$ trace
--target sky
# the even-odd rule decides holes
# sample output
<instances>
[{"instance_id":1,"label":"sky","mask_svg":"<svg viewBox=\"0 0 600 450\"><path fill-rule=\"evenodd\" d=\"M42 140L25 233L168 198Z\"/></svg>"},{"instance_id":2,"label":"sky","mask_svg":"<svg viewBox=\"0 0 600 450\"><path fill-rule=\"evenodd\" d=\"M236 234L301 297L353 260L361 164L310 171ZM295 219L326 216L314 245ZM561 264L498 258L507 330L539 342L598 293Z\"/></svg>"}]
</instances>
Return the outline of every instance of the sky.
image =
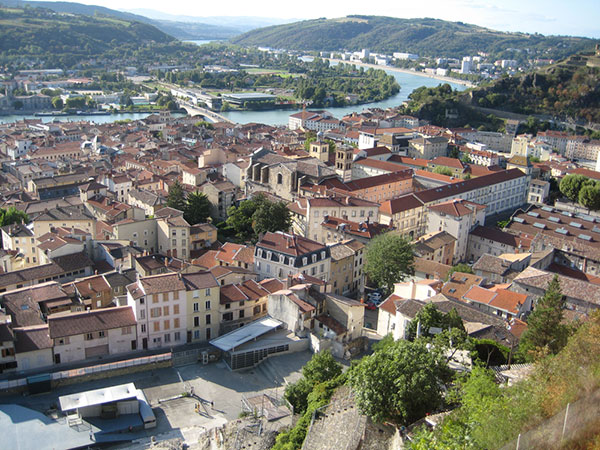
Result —
<instances>
[{"instance_id":1,"label":"sky","mask_svg":"<svg viewBox=\"0 0 600 450\"><path fill-rule=\"evenodd\" d=\"M322 17L332 18L345 16L350 14L379 15L406 18L428 17L474 24L502 31L517 31L533 33L583 36L596 38L600 38L600 0L420 0L416 1L386 0L372 3L364 0L345 0L341 1L305 0L301 2L295 2L279 0L228 0L224 2L192 2L188 0L171 0L166 3L162 0L77 0L72 0L81 3L99 5L120 10L151 9L171 14L205 17L212 16L242 16L271 17L289 19L308 19Z\"/></svg>"}]
</instances>

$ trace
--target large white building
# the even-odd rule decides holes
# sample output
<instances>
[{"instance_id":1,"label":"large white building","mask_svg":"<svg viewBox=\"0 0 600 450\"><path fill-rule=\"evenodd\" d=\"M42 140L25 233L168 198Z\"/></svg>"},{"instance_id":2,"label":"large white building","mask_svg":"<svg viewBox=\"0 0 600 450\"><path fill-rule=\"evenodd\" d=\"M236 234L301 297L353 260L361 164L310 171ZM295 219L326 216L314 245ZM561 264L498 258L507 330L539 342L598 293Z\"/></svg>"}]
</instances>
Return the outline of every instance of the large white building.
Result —
<instances>
[{"instance_id":1,"label":"large white building","mask_svg":"<svg viewBox=\"0 0 600 450\"><path fill-rule=\"evenodd\" d=\"M330 279L330 270L331 262L330 249L325 245L298 235L279 232L273 233L269 232L257 243L255 248L254 271L259 275L259 279L270 278L286 279L290 275L305 274L326 281Z\"/></svg>"}]
</instances>

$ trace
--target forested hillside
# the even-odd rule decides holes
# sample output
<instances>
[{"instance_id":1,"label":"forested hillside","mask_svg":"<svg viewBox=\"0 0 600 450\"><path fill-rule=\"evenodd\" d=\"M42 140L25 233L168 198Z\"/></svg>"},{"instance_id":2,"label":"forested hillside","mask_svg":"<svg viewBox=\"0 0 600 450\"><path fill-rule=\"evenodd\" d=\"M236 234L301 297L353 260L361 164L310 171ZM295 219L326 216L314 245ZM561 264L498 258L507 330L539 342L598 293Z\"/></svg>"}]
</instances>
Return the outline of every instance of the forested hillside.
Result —
<instances>
[{"instance_id":1,"label":"forested hillside","mask_svg":"<svg viewBox=\"0 0 600 450\"><path fill-rule=\"evenodd\" d=\"M121 46L127 46L139 48L151 44L172 44L176 42L174 38L147 24L106 17L92 17L83 15L63 14L39 8L0 8L0 63L10 63L16 61L28 61L33 64L40 62L45 66L70 67L85 58L97 57Z\"/></svg>"},{"instance_id":2,"label":"forested hillside","mask_svg":"<svg viewBox=\"0 0 600 450\"><path fill-rule=\"evenodd\" d=\"M471 105L500 109L525 114L545 114L562 117L579 118L594 122L600 122L600 58L592 54L579 54L571 57L554 65L544 68L532 73L503 78L492 83L474 90L469 95L468 100Z\"/></svg>"},{"instance_id":3,"label":"forested hillside","mask_svg":"<svg viewBox=\"0 0 600 450\"><path fill-rule=\"evenodd\" d=\"M469 24L432 19L405 19L375 16L350 16L343 18L310 20L252 30L232 40L239 45L257 45L296 50L323 50L334 51L344 49L353 51L367 48L375 52L410 52L425 56L450 56L459 57L485 52L501 57L515 58L515 49L530 51L526 55L538 54L546 57L561 58L585 49L593 48L595 40L573 37L533 35L524 33L514 33L500 32Z\"/></svg>"}]
</instances>

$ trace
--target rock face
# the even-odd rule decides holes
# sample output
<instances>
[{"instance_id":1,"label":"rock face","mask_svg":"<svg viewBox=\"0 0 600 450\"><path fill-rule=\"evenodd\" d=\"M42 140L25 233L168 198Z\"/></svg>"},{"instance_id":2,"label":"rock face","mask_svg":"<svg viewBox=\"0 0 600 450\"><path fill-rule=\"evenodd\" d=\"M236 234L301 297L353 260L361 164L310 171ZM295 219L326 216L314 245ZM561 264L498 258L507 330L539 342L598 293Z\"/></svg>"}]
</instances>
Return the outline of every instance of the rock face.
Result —
<instances>
[{"instance_id":1,"label":"rock face","mask_svg":"<svg viewBox=\"0 0 600 450\"><path fill-rule=\"evenodd\" d=\"M360 413L354 402L353 394L348 387L344 386L337 390L328 406L321 413L317 415L308 432L302 450L337 450L341 449L356 450L390 450L398 448L397 435L396 430L392 427L375 424L366 416Z\"/></svg>"}]
</instances>

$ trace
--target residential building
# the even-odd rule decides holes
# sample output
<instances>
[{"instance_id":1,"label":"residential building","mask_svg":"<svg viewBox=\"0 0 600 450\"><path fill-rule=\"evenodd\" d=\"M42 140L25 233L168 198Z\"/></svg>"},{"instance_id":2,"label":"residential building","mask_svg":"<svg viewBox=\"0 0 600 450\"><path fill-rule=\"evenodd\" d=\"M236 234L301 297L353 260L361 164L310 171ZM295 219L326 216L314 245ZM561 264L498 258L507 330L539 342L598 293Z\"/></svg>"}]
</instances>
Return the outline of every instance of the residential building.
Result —
<instances>
[{"instance_id":1,"label":"residential building","mask_svg":"<svg viewBox=\"0 0 600 450\"><path fill-rule=\"evenodd\" d=\"M212 183L214 182L205 183L202 187L202 191L208 198L212 205L211 215L216 219L221 221L227 219L227 210L232 206L233 206L236 199L237 189L235 185L229 181L219 181Z\"/></svg>"},{"instance_id":2,"label":"residential building","mask_svg":"<svg viewBox=\"0 0 600 450\"><path fill-rule=\"evenodd\" d=\"M455 245L457 241L455 237L443 230L440 230L425 234L415 241L414 248L415 256L425 259L448 265L451 265L454 257Z\"/></svg>"},{"instance_id":3,"label":"residential building","mask_svg":"<svg viewBox=\"0 0 600 450\"><path fill-rule=\"evenodd\" d=\"M416 158L421 158L431 160L438 157L447 155L448 147L448 140L443 137L419 137L421 138L416 138L409 141L408 156Z\"/></svg>"},{"instance_id":4,"label":"residential building","mask_svg":"<svg viewBox=\"0 0 600 450\"><path fill-rule=\"evenodd\" d=\"M130 306L118 307L73 313L64 313L54 314L48 317L48 325L49 337L53 340L54 348L54 362L58 364L79 361L89 358L113 355L130 352L137 349L136 320L133 310Z\"/></svg>"},{"instance_id":5,"label":"residential building","mask_svg":"<svg viewBox=\"0 0 600 450\"><path fill-rule=\"evenodd\" d=\"M35 266L39 264L38 258L37 241L34 236L33 225L16 224L4 226L0 229L2 234L2 249L14 252L14 260L12 264L13 269L20 269Z\"/></svg>"},{"instance_id":6,"label":"residential building","mask_svg":"<svg viewBox=\"0 0 600 450\"><path fill-rule=\"evenodd\" d=\"M262 285L253 280L248 280L240 283L225 285L220 287L219 317L220 329L220 334L224 334L262 317L267 314L267 300L268 296L271 292L263 287Z\"/></svg>"},{"instance_id":7,"label":"residential building","mask_svg":"<svg viewBox=\"0 0 600 450\"><path fill-rule=\"evenodd\" d=\"M268 232L256 245L254 259L254 269L261 279L273 277L280 279L285 279L290 275L305 274L326 281L330 279L330 268L331 260L330 249L325 245L298 235L279 232L274 233Z\"/></svg>"},{"instance_id":8,"label":"residential building","mask_svg":"<svg viewBox=\"0 0 600 450\"><path fill-rule=\"evenodd\" d=\"M527 202L534 204L544 204L548 198L550 190L550 182L544 180L532 179L530 183L528 194Z\"/></svg>"},{"instance_id":9,"label":"residential building","mask_svg":"<svg viewBox=\"0 0 600 450\"><path fill-rule=\"evenodd\" d=\"M170 257L186 259L190 258L190 226L181 214L174 216L169 216L157 220L157 233L158 251Z\"/></svg>"},{"instance_id":10,"label":"residential building","mask_svg":"<svg viewBox=\"0 0 600 450\"><path fill-rule=\"evenodd\" d=\"M465 260L467 253L467 246L469 234L474 227L478 225L483 225L485 220L485 206L459 199L455 199L450 201L437 204L428 207L427 231L430 233L437 231L445 231L456 239L454 247L453 264Z\"/></svg>"},{"instance_id":11,"label":"residential building","mask_svg":"<svg viewBox=\"0 0 600 450\"><path fill-rule=\"evenodd\" d=\"M516 253L528 250L530 243L530 239L514 234L499 230L497 228L482 226L477 226L469 234L467 249L467 256L469 261L476 261L484 254L489 254L494 256L498 256L505 253Z\"/></svg>"},{"instance_id":12,"label":"residential building","mask_svg":"<svg viewBox=\"0 0 600 450\"><path fill-rule=\"evenodd\" d=\"M324 198L301 198L288 205L288 209L292 212L292 229L294 233L323 243L331 241L324 239L321 223L329 217L338 217L345 220L349 220L357 222L371 221L378 222L378 216L379 204L365 200L348 196L333 196Z\"/></svg>"}]
</instances>

